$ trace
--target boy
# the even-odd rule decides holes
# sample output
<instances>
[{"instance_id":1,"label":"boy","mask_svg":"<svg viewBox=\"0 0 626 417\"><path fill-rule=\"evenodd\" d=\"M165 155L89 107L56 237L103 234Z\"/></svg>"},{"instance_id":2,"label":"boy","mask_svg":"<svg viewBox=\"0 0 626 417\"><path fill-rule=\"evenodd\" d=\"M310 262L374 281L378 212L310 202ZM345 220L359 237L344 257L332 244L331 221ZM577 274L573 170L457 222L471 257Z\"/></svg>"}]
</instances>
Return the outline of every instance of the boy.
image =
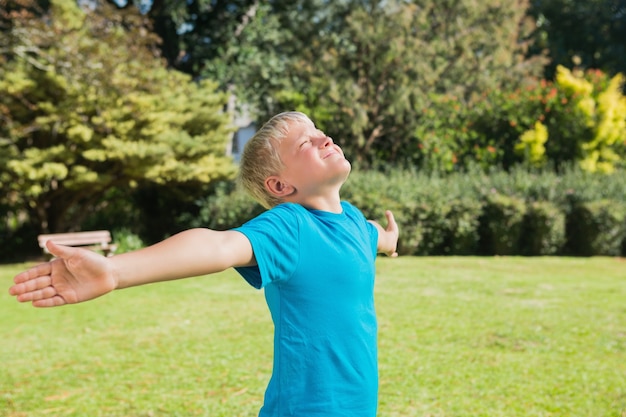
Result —
<instances>
[{"instance_id":1,"label":"boy","mask_svg":"<svg viewBox=\"0 0 626 417\"><path fill-rule=\"evenodd\" d=\"M377 327L373 301L374 263L377 252L395 256L398 229L391 211L386 213L388 224L385 230L375 222L368 222L356 208L340 199L339 191L349 174L351 167L340 148L302 113L287 111L271 118L247 144L241 161L240 180L243 186L269 210L236 229L225 231L193 229L175 235L155 245L137 251L106 258L84 249L61 246L48 241L47 248L57 258L18 274L9 292L21 302L29 301L39 308L87 301L117 289L155 282L209 274L233 267L255 288L264 288L266 300L274 323L274 362L272 375L259 416L333 417L338 416L372 417L376 416L378 383L377 366Z\"/></svg>"}]
</instances>

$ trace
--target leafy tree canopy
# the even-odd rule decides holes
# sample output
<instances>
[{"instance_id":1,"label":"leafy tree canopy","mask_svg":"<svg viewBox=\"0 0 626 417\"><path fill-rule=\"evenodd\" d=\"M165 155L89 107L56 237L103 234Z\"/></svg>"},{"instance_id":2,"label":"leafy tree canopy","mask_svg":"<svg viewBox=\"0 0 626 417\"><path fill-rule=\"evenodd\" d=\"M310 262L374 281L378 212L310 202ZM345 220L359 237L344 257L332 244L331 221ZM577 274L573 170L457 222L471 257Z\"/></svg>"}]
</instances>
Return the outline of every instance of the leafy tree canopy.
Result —
<instances>
[{"instance_id":1,"label":"leafy tree canopy","mask_svg":"<svg viewBox=\"0 0 626 417\"><path fill-rule=\"evenodd\" d=\"M158 53L158 40L147 28L147 19L135 12L120 14L106 4L93 12L81 11L72 0L54 0L44 20L25 13L14 16L8 43L4 45L0 70L0 160L0 185L5 203L27 208L32 219L37 219L42 230L61 231L78 227L82 219L99 204L105 204L102 197L113 188L137 187L143 184L200 185L231 176L234 170L231 160L225 156L225 148L231 133L228 116L223 113L226 96L216 92L216 85L210 81L194 82L189 75L167 70Z\"/></svg>"},{"instance_id":2,"label":"leafy tree canopy","mask_svg":"<svg viewBox=\"0 0 626 417\"><path fill-rule=\"evenodd\" d=\"M548 49L552 62L546 67L546 77L551 80L555 75L557 66L561 65L569 68L574 65L584 69L600 69L613 75L626 72L626 0L533 0L528 13L538 21L538 29L535 35L536 43L531 53L541 49Z\"/></svg>"},{"instance_id":3,"label":"leafy tree canopy","mask_svg":"<svg viewBox=\"0 0 626 417\"><path fill-rule=\"evenodd\" d=\"M368 166L376 160L406 163L407 148L415 145L415 132L423 109L428 107L432 95L453 95L464 105L470 104L483 90L522 83L529 77L540 74L546 61L539 54L528 60L527 55L535 22L527 16L529 0L501 1L452 1L308 0L261 2L257 0L223 1L194 0L190 2L156 1L148 14L177 41L168 56L177 56L170 64L189 72L216 80L224 91L229 91L258 112L258 119L264 120L279 111L296 108L307 112L344 146L352 159Z\"/></svg>"},{"instance_id":4,"label":"leafy tree canopy","mask_svg":"<svg viewBox=\"0 0 626 417\"><path fill-rule=\"evenodd\" d=\"M461 105L470 105L483 91L523 84L526 79L541 73L544 61L538 57L532 60L523 59L528 47L528 38L534 27L533 22L526 17L527 2L521 0L512 2L486 1L468 1L414 1L354 2L342 13L333 14L335 25L319 20L302 17L294 12L289 20L294 25L306 27L305 19L318 28L294 33L298 53L287 67L287 75L281 78L282 84L270 100L258 104L268 115L287 108L297 108L312 114L324 130L339 141L353 160L369 166L376 161L411 164L412 147L417 146L416 130L433 96L451 95ZM308 39L298 38L297 34L306 34Z\"/></svg>"}]
</instances>

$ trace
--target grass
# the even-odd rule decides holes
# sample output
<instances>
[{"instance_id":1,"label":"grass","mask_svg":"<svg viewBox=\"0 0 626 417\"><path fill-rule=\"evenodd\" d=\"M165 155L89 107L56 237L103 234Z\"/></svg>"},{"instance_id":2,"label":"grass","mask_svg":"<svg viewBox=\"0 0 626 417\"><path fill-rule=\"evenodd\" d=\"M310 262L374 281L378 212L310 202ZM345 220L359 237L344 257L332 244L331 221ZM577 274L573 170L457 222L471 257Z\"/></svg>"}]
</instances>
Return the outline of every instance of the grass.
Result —
<instances>
[{"instance_id":1,"label":"grass","mask_svg":"<svg viewBox=\"0 0 626 417\"><path fill-rule=\"evenodd\" d=\"M626 261L612 258L421 258L379 259L376 295L380 329L380 396L379 417L450 416L626 416ZM272 326L261 292L254 291L231 271L219 275L127 289L84 304L43 310L17 304L4 289L0 294L0 416L229 416L257 416L271 368ZM0 265L0 283L7 289L13 276L27 265Z\"/></svg>"}]
</instances>

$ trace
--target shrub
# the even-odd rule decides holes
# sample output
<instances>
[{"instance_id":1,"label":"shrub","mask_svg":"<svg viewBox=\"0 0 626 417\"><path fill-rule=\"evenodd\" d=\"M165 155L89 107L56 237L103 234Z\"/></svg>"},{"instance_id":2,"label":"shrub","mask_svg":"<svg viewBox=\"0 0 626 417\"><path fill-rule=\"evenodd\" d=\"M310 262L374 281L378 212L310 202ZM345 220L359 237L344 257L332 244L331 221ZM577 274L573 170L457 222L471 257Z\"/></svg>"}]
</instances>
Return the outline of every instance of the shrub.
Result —
<instances>
[{"instance_id":1,"label":"shrub","mask_svg":"<svg viewBox=\"0 0 626 417\"><path fill-rule=\"evenodd\" d=\"M565 225L565 213L557 206L553 203L545 201L532 202L528 206L524 221L523 233L521 243L521 254L532 256L545 255L554 255L559 253L564 247L566 242Z\"/></svg>"},{"instance_id":2,"label":"shrub","mask_svg":"<svg viewBox=\"0 0 626 417\"><path fill-rule=\"evenodd\" d=\"M442 254L446 236L445 232L448 227L448 221L450 214L450 206L442 199L434 199L419 204L415 207L419 210L415 213L419 222L419 226L422 236L421 242L414 250L414 255L438 255Z\"/></svg>"},{"instance_id":3,"label":"shrub","mask_svg":"<svg viewBox=\"0 0 626 417\"><path fill-rule=\"evenodd\" d=\"M349 201L360 209L367 218L379 221L382 225L385 220L384 210L392 210L396 216L402 218L403 212L407 209L402 202L413 199L406 195L415 195L420 181L416 180L416 176L403 171L382 172L354 170L349 179L342 189L342 199Z\"/></svg>"},{"instance_id":4,"label":"shrub","mask_svg":"<svg viewBox=\"0 0 626 417\"><path fill-rule=\"evenodd\" d=\"M370 171L363 171L355 169L342 190L342 198L349 201L360 209L366 218L378 221L382 226L387 223L383 212L388 209L393 211L397 222L402 231L402 237L398 244L398 253L405 255L415 255L421 252L425 236L425 221L427 216L424 206L426 199L425 188L432 183L430 177L403 170L391 170L386 172Z\"/></svg>"},{"instance_id":5,"label":"shrub","mask_svg":"<svg viewBox=\"0 0 626 417\"><path fill-rule=\"evenodd\" d=\"M449 210L446 218L447 222L443 231L444 239L442 250L442 254L451 255L469 255L476 254L479 246L480 239L479 228L480 224L479 220L483 209L481 202L475 199L465 198L452 200L449 204Z\"/></svg>"},{"instance_id":6,"label":"shrub","mask_svg":"<svg viewBox=\"0 0 626 417\"><path fill-rule=\"evenodd\" d=\"M113 242L117 245L117 249L115 253L119 254L128 252L142 248L146 246L140 236L126 228L117 229L112 232Z\"/></svg>"},{"instance_id":7,"label":"shrub","mask_svg":"<svg viewBox=\"0 0 626 417\"><path fill-rule=\"evenodd\" d=\"M354 170L342 191L342 198L360 208L366 218L378 221L382 226L387 223L383 212L388 209L393 211L400 229L398 252L403 255L548 255L572 253L565 241L571 237L571 231L566 233L565 222L575 206L605 199L626 204L626 191L620 178L624 174L605 175L586 173L577 168L565 169L559 175L552 171L531 171L518 167L508 172L493 170L487 174L481 170L455 174L442 177L410 170L392 169L383 172ZM231 182L220 184L214 195L198 202L198 214L189 214L180 221L189 227L206 227L223 230L238 226L264 210Z\"/></svg>"},{"instance_id":8,"label":"shrub","mask_svg":"<svg viewBox=\"0 0 626 417\"><path fill-rule=\"evenodd\" d=\"M605 200L578 203L574 206L567 220L567 238L569 251L572 255L587 256L603 255L608 256L619 256L622 252L623 241L626 237L626 204L617 201Z\"/></svg>"},{"instance_id":9,"label":"shrub","mask_svg":"<svg viewBox=\"0 0 626 417\"><path fill-rule=\"evenodd\" d=\"M624 77L620 73L611 78L599 70L590 70L585 72L558 67L555 81L538 80L516 90L502 89L485 91L480 99L466 103L449 96L433 96L431 106L420 115L420 124L415 133L417 141L415 163L424 169L451 172L477 165L486 171L495 165L508 169L521 163L527 166L542 166L548 164L558 167L573 163L590 172L611 172L624 166L626 155L626 98L622 92Z\"/></svg>"},{"instance_id":10,"label":"shrub","mask_svg":"<svg viewBox=\"0 0 626 417\"><path fill-rule=\"evenodd\" d=\"M234 182L222 182L216 189L215 193L211 196L197 202L199 209L198 214L191 218L189 215L181 217L180 221L189 225L189 227L203 227L218 230L225 230L237 227L261 213L265 210L261 205L254 200L245 192L237 187Z\"/></svg>"},{"instance_id":11,"label":"shrub","mask_svg":"<svg viewBox=\"0 0 626 417\"><path fill-rule=\"evenodd\" d=\"M483 213L480 219L480 242L481 250L484 254L493 255L514 255L520 253L519 248L520 239L523 229L523 222L526 211L526 206L524 201L516 197L512 197L496 193L487 196L484 208Z\"/></svg>"},{"instance_id":12,"label":"shrub","mask_svg":"<svg viewBox=\"0 0 626 417\"><path fill-rule=\"evenodd\" d=\"M424 220L423 211L419 204L413 203L409 203L396 218L398 224L402 231L402 238L399 240L397 250L400 255L415 255L419 254L425 239L424 234Z\"/></svg>"},{"instance_id":13,"label":"shrub","mask_svg":"<svg viewBox=\"0 0 626 417\"><path fill-rule=\"evenodd\" d=\"M624 170L610 175L596 174L590 173L574 169L572 169L564 172L560 179L562 193L554 198L557 198L563 203L570 206L574 206L578 203L604 200L604 199L620 201L626 204L626 188L622 179L626 174Z\"/></svg>"}]
</instances>

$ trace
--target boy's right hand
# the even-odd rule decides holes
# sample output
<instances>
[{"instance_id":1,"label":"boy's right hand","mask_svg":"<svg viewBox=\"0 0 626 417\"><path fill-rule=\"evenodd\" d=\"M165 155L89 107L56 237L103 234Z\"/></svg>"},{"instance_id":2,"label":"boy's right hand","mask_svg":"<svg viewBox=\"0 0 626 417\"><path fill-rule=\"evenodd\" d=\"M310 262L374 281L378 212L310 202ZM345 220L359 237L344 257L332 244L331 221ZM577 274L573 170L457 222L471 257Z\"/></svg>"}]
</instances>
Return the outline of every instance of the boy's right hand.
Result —
<instances>
[{"instance_id":1,"label":"boy's right hand","mask_svg":"<svg viewBox=\"0 0 626 417\"><path fill-rule=\"evenodd\" d=\"M57 258L49 262L38 265L19 274L14 277L14 284L9 290L10 294L17 297L18 302L31 302L36 307L50 307L83 302L103 295L117 288L117 281L108 258L86 249L63 246L48 241L46 245L51 254Z\"/></svg>"}]
</instances>

